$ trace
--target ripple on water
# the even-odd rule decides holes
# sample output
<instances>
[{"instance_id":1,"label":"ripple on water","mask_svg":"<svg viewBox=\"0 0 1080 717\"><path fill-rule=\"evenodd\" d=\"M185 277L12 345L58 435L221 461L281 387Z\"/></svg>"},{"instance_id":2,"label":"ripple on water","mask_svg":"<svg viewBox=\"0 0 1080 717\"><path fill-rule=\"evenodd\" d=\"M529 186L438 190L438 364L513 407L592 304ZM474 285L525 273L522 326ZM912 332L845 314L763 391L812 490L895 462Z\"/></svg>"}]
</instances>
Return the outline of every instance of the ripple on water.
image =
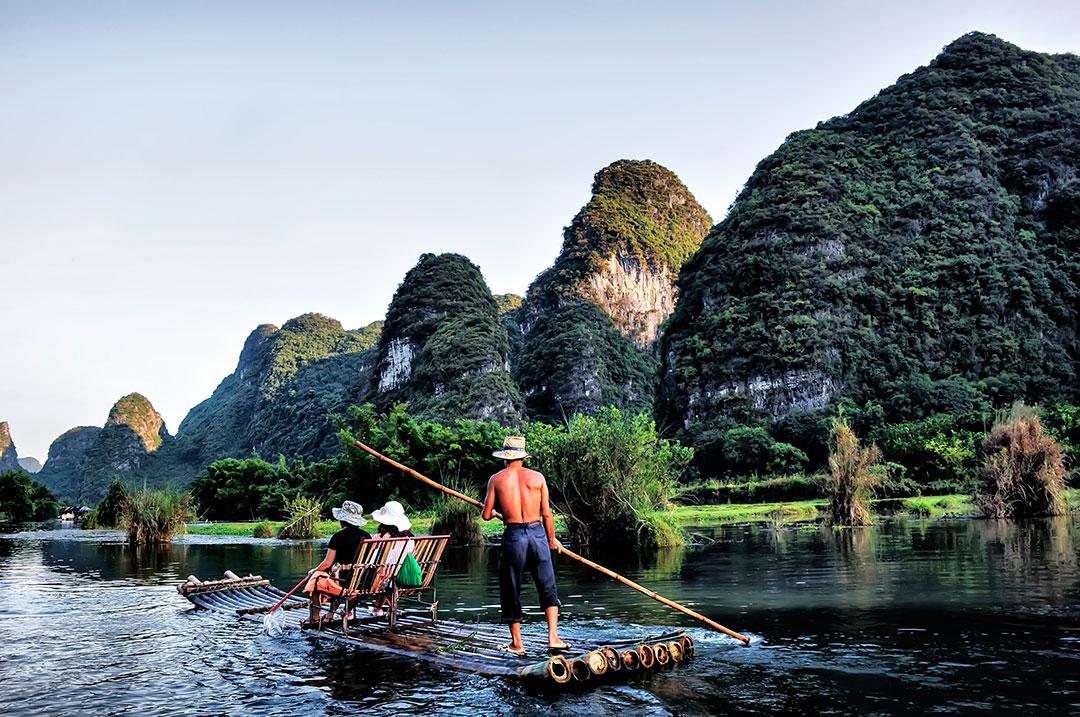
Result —
<instances>
[{"instance_id":1,"label":"ripple on water","mask_svg":"<svg viewBox=\"0 0 1080 717\"><path fill-rule=\"evenodd\" d=\"M1017 711L1030 704L1065 707L1080 694L1080 572L1076 566L1080 531L1075 516L1064 522L1023 526L895 521L866 531L775 530L763 525L718 530L718 541L702 549L645 555L597 555L603 563L752 637L749 648L714 632L690 627L700 649L694 663L629 682L564 692L454 672L322 643L292 629L277 640L262 633L258 624L191 609L174 588L189 573L212 578L226 569L263 574L289 587L321 556L324 545L188 538L164 549L131 550L116 533L77 531L29 532L0 537L0 710L5 714L56 713L57 678L62 676L66 702L87 713L292 714L300 713L589 714L622 712L684 715L745 712ZM558 563L568 638L589 641L633 631L661 632L683 623L675 613L573 563ZM497 556L491 549L449 552L439 578L445 614L467 621L498 621ZM528 608L527 643L543 644L540 613L534 604Z\"/></svg>"}]
</instances>

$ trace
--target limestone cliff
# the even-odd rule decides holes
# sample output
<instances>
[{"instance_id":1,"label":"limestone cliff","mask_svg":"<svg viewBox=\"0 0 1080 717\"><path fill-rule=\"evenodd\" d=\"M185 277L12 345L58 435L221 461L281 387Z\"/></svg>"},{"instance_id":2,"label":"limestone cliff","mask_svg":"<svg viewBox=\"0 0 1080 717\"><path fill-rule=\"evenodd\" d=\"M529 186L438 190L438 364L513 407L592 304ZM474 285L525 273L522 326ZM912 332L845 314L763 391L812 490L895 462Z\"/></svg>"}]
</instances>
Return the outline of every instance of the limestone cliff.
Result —
<instances>
[{"instance_id":1,"label":"limestone cliff","mask_svg":"<svg viewBox=\"0 0 1080 717\"><path fill-rule=\"evenodd\" d=\"M380 343L376 371L377 381L374 399L384 409L397 402L409 402L412 412L422 417L446 421L468 418L516 423L521 418L522 400L509 372L509 343L506 328L500 318L500 307L477 267L466 258L455 254L425 254L407 274L395 294L388 310Z\"/></svg>"},{"instance_id":2,"label":"limestone cliff","mask_svg":"<svg viewBox=\"0 0 1080 717\"><path fill-rule=\"evenodd\" d=\"M170 455L195 472L221 457L242 457L256 453L272 460L281 454L291 457L320 458L337 450L336 427L331 417L362 399L369 391L375 355L373 350L381 330L381 321L359 330L345 330L339 321L313 312L287 321L283 326L260 325L246 339L235 370L221 382L210 397L193 408L180 424L177 442Z\"/></svg>"},{"instance_id":3,"label":"limestone cliff","mask_svg":"<svg viewBox=\"0 0 1080 717\"><path fill-rule=\"evenodd\" d=\"M153 454L172 440L160 415L142 394L132 393L123 397L114 404L103 427L76 427L64 433L52 443L46 463L36 478L61 499L93 505L103 497L113 480L129 480L148 463Z\"/></svg>"},{"instance_id":4,"label":"limestone cliff","mask_svg":"<svg viewBox=\"0 0 1080 717\"><path fill-rule=\"evenodd\" d=\"M723 221L715 227L679 277L680 300L663 336L664 383L657 417L665 424L686 427L689 438L736 421L771 421L797 436L816 419L807 415L843 398L899 421L932 414L982 411L1020 399L1043 402L1077 401L1080 367L1080 161L1080 57L1029 52L989 35L971 32L952 43L928 65L907 74L848 113L793 135L759 164Z\"/></svg>"},{"instance_id":5,"label":"limestone cliff","mask_svg":"<svg viewBox=\"0 0 1080 717\"><path fill-rule=\"evenodd\" d=\"M11 436L9 425L7 422L0 422L0 472L10 470L20 470L20 466L17 451Z\"/></svg>"},{"instance_id":6,"label":"limestone cliff","mask_svg":"<svg viewBox=\"0 0 1080 717\"><path fill-rule=\"evenodd\" d=\"M641 411L651 409L658 365L654 345L663 324L675 308L677 297L673 281L680 267L699 246L711 223L709 216L675 174L652 161L619 160L596 174L590 199L565 230L561 253L552 267L540 275L530 287L524 305L510 316L513 336L515 375L525 396L531 417L559 420L579 411L591 411L608 403Z\"/></svg>"}]
</instances>

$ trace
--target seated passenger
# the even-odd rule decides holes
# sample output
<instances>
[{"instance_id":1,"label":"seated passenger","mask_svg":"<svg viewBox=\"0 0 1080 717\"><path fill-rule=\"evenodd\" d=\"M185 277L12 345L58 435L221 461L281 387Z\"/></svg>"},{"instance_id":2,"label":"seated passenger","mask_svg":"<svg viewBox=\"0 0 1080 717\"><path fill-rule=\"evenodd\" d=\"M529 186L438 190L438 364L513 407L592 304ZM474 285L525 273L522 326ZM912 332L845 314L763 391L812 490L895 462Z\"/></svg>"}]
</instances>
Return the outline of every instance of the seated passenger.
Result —
<instances>
[{"instance_id":1,"label":"seated passenger","mask_svg":"<svg viewBox=\"0 0 1080 717\"><path fill-rule=\"evenodd\" d=\"M326 555L322 561L309 572L309 578L303 590L311 596L308 626L319 625L321 609L329 598L335 599L328 614L333 614L338 598L342 597L345 589L352 577L352 568L340 569L335 577L328 572L334 564L351 565L358 553L361 543L371 537L367 532L361 529L367 522L363 515L362 505L346 499L340 508L333 508L332 512L335 519L339 521L342 529L336 532L330 539Z\"/></svg>"},{"instance_id":2,"label":"seated passenger","mask_svg":"<svg viewBox=\"0 0 1080 717\"><path fill-rule=\"evenodd\" d=\"M372 517L379 525L376 538L395 538L414 537L411 528L411 522L406 515L403 507L398 501L388 501L383 507L373 512ZM411 540L394 541L382 562L386 567L380 570L380 575L376 583L381 582L385 589L400 570L407 556L411 554L415 547L415 542ZM383 613L382 608L388 601L384 598L375 609L375 614L380 617Z\"/></svg>"}]
</instances>

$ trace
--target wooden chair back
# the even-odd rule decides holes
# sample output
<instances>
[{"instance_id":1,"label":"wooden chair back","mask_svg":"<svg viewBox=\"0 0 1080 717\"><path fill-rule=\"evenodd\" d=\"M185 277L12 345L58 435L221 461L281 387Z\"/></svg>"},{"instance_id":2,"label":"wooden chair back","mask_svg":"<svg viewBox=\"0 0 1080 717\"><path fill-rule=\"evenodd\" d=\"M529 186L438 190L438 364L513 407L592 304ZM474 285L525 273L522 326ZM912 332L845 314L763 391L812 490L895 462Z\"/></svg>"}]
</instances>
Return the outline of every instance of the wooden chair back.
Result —
<instances>
[{"instance_id":1,"label":"wooden chair back","mask_svg":"<svg viewBox=\"0 0 1080 717\"><path fill-rule=\"evenodd\" d=\"M422 579L420 587L398 588L407 591L429 588L434 578L450 535L392 538L376 537L362 542L353 563L341 567L353 571L345 593L356 596L385 594L387 580L396 576L408 553L404 548L410 540L414 544L411 552L421 569Z\"/></svg>"}]
</instances>

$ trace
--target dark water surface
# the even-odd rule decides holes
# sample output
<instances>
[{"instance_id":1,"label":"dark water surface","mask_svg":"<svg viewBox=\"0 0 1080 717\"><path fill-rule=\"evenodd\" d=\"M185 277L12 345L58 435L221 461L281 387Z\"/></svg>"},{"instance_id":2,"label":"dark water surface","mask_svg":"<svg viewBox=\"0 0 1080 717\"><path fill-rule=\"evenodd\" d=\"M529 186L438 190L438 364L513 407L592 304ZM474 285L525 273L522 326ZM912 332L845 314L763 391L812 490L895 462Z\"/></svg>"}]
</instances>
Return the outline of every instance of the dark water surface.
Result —
<instances>
[{"instance_id":1,"label":"dark water surface","mask_svg":"<svg viewBox=\"0 0 1080 717\"><path fill-rule=\"evenodd\" d=\"M597 554L601 562L754 638L748 649L723 636L691 628L700 645L694 662L632 681L557 691L440 669L317 642L293 629L277 640L261 633L261 625L192 609L175 588L189 573L212 579L227 569L261 574L287 590L322 556L324 545L188 537L163 549L131 549L111 533L57 530L0 535L0 714L484 714L706 714L783 712L856 714L981 712L1047 714L1080 712L1080 516L1023 524L994 521L889 521L873 528L835 532L815 527L731 526L716 531L709 546L644 556ZM566 637L593 637L692 625L667 609L574 563L560 559L558 568ZM498 618L495 550L452 550L439 581L443 617L494 622ZM528 618L531 628L542 624L534 608Z\"/></svg>"}]
</instances>

